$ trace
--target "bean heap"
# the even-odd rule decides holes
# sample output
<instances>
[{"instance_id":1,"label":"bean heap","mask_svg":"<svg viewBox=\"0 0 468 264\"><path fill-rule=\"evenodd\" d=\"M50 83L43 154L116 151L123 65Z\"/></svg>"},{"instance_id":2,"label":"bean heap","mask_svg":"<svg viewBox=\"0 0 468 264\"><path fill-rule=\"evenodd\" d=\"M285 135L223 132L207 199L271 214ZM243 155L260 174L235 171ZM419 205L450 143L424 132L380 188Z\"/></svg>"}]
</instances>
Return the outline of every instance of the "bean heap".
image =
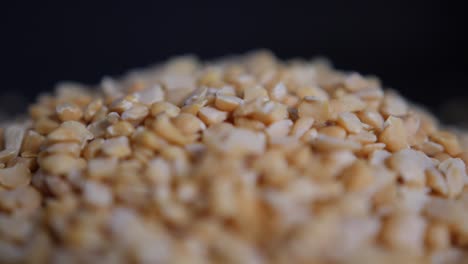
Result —
<instances>
[{"instance_id":1,"label":"bean heap","mask_svg":"<svg viewBox=\"0 0 468 264\"><path fill-rule=\"evenodd\" d=\"M41 95L30 108L26 119L1 124L0 136L0 263L330 263L462 263L468 261L468 181L466 166L468 159L468 136L458 131L445 129L426 111L409 103L395 92L383 89L378 79L336 70L324 61L280 61L268 52L258 52L211 62L201 62L191 57L181 57L148 69L131 72L119 79L105 78L94 87L70 83L59 84L54 95Z\"/></svg>"}]
</instances>

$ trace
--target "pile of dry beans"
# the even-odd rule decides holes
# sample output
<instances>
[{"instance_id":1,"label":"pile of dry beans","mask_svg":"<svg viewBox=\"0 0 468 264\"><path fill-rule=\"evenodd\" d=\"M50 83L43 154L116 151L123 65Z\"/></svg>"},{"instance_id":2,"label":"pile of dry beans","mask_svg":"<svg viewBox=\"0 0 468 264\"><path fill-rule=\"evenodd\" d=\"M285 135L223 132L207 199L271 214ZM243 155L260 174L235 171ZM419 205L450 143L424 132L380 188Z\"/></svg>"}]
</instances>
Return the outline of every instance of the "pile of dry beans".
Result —
<instances>
[{"instance_id":1,"label":"pile of dry beans","mask_svg":"<svg viewBox=\"0 0 468 264\"><path fill-rule=\"evenodd\" d=\"M24 120L1 124L0 135L0 263L357 263L468 263L468 177L465 165L468 161L468 136L460 132L444 130L430 114L410 104L395 92L383 89L378 79L335 70L325 62L296 60L281 62L266 51L210 62L202 62L190 57L177 58L156 67L129 73L120 79L105 78L95 88L67 82L59 85L53 95L40 95Z\"/></svg>"}]
</instances>

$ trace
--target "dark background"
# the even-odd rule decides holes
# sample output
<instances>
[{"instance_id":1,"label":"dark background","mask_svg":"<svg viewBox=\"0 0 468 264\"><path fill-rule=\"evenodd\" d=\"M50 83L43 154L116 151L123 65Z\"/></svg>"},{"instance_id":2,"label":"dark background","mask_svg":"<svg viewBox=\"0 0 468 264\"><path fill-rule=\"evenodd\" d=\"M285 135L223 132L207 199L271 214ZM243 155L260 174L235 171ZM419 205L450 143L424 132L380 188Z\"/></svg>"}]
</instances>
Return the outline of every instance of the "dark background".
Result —
<instances>
[{"instance_id":1,"label":"dark background","mask_svg":"<svg viewBox=\"0 0 468 264\"><path fill-rule=\"evenodd\" d=\"M12 112L23 109L26 102L21 103L17 98L25 95L31 102L40 92L51 90L56 82L62 80L72 80L91 84L98 82L103 75L117 76L132 68L143 67L179 54L193 53L204 59L261 48L272 49L280 58L324 56L332 60L336 67L379 76L385 85L398 90L413 101L427 105L434 111L440 110L442 103L450 99L468 97L468 63L466 33L467 26L466 9L461 1L368 1L310 1L306 6L290 3L250 3L240 4L236 1L198 2L188 3L149 1L97 1L86 3L82 1L31 1L27 3L19 1L10 1L1 8L0 54L1 80L0 105Z\"/></svg>"}]
</instances>

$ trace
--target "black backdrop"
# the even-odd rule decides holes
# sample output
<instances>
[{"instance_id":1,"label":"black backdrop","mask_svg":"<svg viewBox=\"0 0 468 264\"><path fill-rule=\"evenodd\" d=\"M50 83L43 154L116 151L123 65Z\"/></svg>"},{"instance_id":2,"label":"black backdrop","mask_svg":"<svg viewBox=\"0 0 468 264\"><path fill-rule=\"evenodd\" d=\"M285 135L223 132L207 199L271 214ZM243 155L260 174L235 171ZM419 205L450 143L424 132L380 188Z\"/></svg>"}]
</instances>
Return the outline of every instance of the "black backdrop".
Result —
<instances>
[{"instance_id":1,"label":"black backdrop","mask_svg":"<svg viewBox=\"0 0 468 264\"><path fill-rule=\"evenodd\" d=\"M31 101L41 91L49 91L58 80L72 80L88 83L95 83L104 75L118 75L133 67L142 67L178 54L193 53L204 59L232 53L240 53L259 48L271 48L280 58L325 56L331 59L338 68L380 76L386 86L396 89L414 101L428 105L434 109L447 99L468 96L468 86L465 80L468 73L467 41L465 40L467 20L462 1L352 1L311 1L304 6L290 3L250 3L240 4L236 1L198 2L187 3L148 1L82 1L29 1L10 1L1 8L0 54L1 80L0 105L16 111L24 106L16 99L24 95Z\"/></svg>"}]
</instances>

